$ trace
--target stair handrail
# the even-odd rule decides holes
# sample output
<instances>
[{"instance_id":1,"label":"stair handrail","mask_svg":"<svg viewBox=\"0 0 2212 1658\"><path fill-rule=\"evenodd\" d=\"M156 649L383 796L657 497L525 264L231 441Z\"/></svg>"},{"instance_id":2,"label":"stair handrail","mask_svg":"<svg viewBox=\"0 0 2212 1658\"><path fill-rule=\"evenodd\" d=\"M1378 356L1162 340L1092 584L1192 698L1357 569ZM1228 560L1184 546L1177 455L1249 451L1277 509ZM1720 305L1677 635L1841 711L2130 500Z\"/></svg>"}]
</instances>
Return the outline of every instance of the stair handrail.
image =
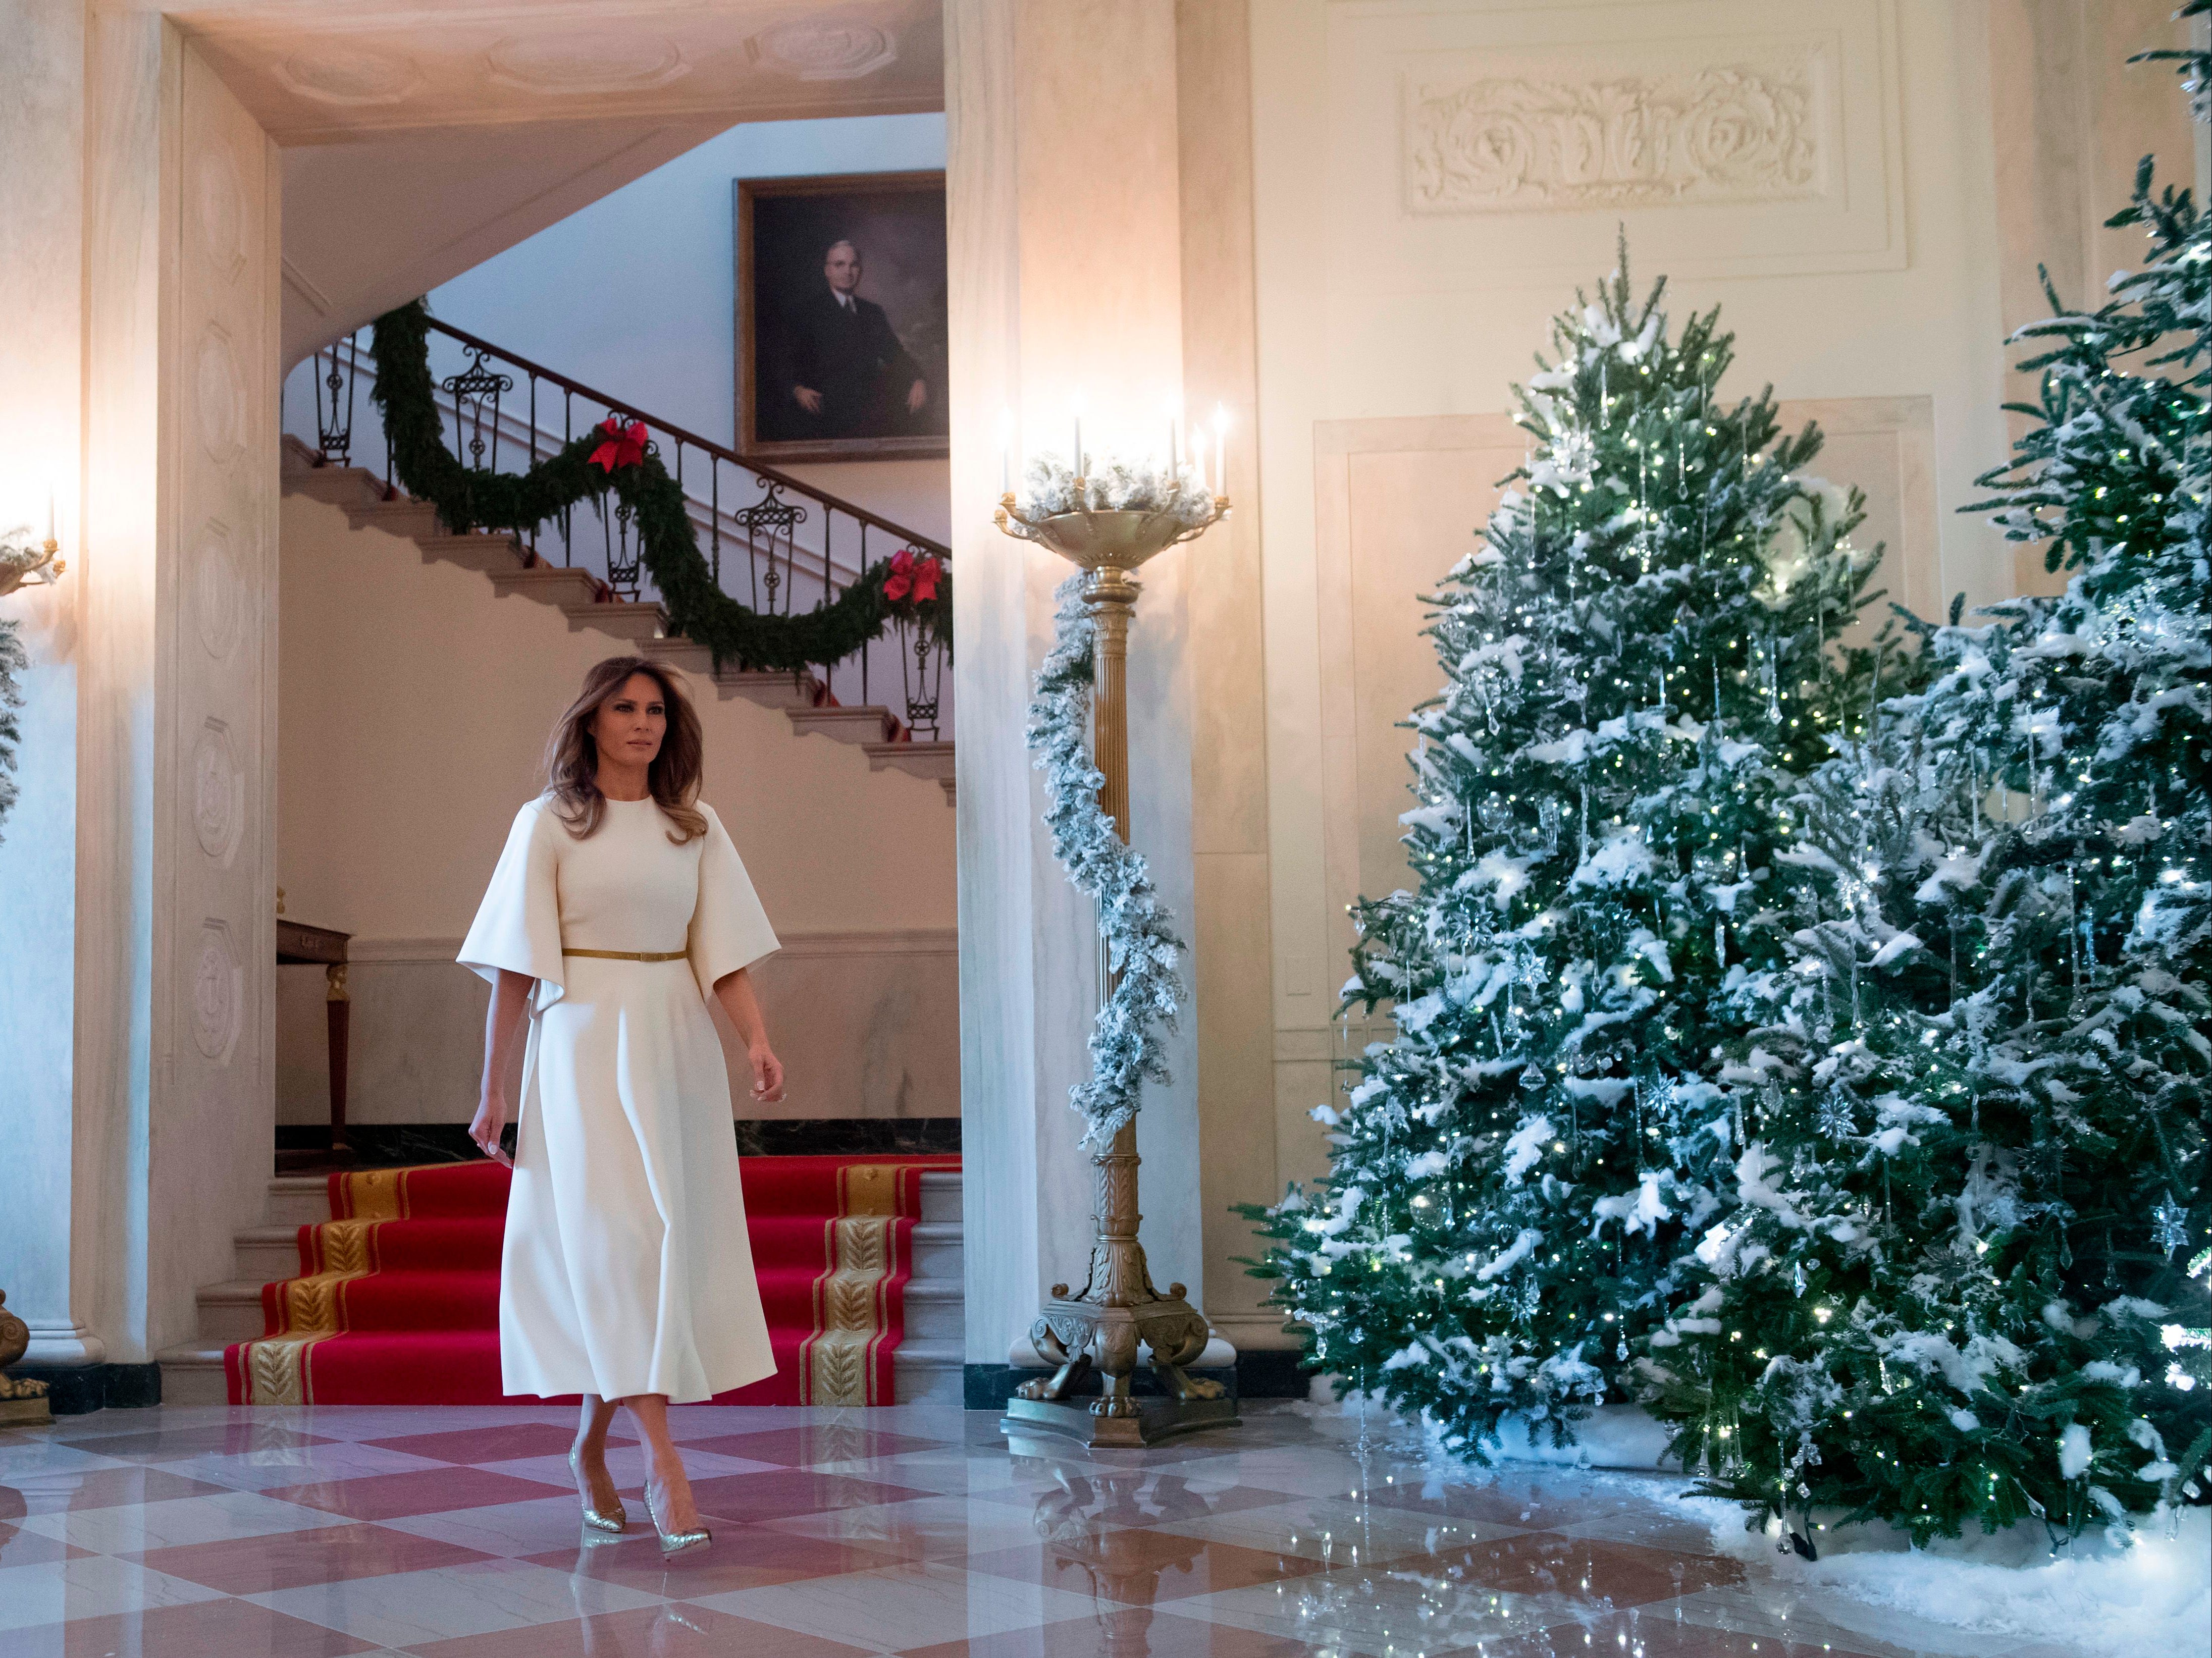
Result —
<instances>
[{"instance_id":1,"label":"stair handrail","mask_svg":"<svg viewBox=\"0 0 2212 1658\"><path fill-rule=\"evenodd\" d=\"M688 483L684 487L696 527L734 544L745 538L746 528L737 521L739 509L718 503ZM496 425L502 441L522 446L542 445L546 453L555 452L565 440L558 431L532 423L528 416L503 405L496 411ZM374 355L348 337L325 350L344 365L348 375L373 383L377 377ZM848 582L860 573L857 563L832 563L826 560L801 566L813 580ZM333 442L320 449L296 439L317 466L330 464L336 452L349 453L350 441ZM718 451L717 457L750 471L753 464ZM919 551L930 551L934 544L917 536L907 543ZM845 510L840 497L816 495L835 510ZM815 551L801 542L801 550L812 560ZM319 366L325 353L318 352L315 357ZM502 361L523 363L502 355ZM678 441L691 440L685 433ZM319 440L329 434L319 431Z\"/></svg>"},{"instance_id":2,"label":"stair handrail","mask_svg":"<svg viewBox=\"0 0 2212 1658\"><path fill-rule=\"evenodd\" d=\"M838 661L858 667L862 704L868 703L872 645L891 645L911 730L938 732L950 638L950 554L945 544L722 443L646 415L634 404L433 317L419 301L379 318L365 349L359 329L314 354L317 449L323 463L350 464L356 395L366 359L386 441L385 495L394 495L396 460L386 375L374 343L390 326L419 343L398 372L422 389L406 392L410 408L427 392L425 415L453 434L436 441L456 479L501 477L528 486L544 462L571 468L599 434L639 422L647 428L641 471L610 472L595 508L606 541L604 578L592 577L605 597L636 599L647 569L675 610L659 559L647 559L644 513L654 490L672 489L684 556L701 560L702 590L752 629L761 646L732 643L728 653L750 667L794 668L803 660L818 667L820 694L830 698ZM851 610L854 600L880 617L874 632L832 661L811 650L801 658L761 628ZM499 511L525 510L514 497L489 520L517 531L532 562L540 562L539 526L557 536L562 565L574 564L574 505L594 499L568 476L567 501L553 501L530 523L497 519ZM442 335L469 359L462 372L439 379L427 361L428 343ZM854 575L839 587L836 524L841 515L859 535ZM762 492L749 507L724 509L720 498L725 465ZM738 580L750 585L751 604L723 587L725 546L747 554ZM540 386L561 397L564 418L559 436L537 424ZM528 416L521 440L509 434L515 380L507 369L526 378ZM696 448L707 471L707 493L696 496L685 486L684 452ZM529 448L528 474L500 471L501 440ZM573 428L575 398L607 411L580 435ZM801 576L820 586L822 604L803 613L793 604ZM810 506L819 513L820 558L801 534ZM453 527L465 530L477 507L464 495ZM869 533L889 537L896 556L870 551ZM702 637L696 616L674 618L693 637ZM661 548L672 531L665 507L658 510ZM438 485L428 485L443 516L448 509ZM706 637L720 668L726 648ZM695 528L707 531L712 550L697 545ZM407 487L420 495L426 486L410 477Z\"/></svg>"},{"instance_id":3,"label":"stair handrail","mask_svg":"<svg viewBox=\"0 0 2212 1658\"><path fill-rule=\"evenodd\" d=\"M654 433L692 446L750 471L757 476L897 537L906 545L949 562L951 553L947 546L755 458L641 410L634 405L431 316L428 327L467 348L483 351L586 400L603 404L611 411L646 422Z\"/></svg>"}]
</instances>

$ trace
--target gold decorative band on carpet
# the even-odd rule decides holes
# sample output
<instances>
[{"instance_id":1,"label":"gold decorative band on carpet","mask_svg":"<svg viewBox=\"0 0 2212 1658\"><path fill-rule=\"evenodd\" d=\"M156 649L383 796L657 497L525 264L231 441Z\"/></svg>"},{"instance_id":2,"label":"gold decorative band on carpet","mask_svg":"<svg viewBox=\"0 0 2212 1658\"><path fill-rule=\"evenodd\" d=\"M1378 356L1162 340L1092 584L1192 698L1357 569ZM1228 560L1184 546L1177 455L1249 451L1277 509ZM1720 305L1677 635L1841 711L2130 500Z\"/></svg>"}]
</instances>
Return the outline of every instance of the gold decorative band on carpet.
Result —
<instances>
[{"instance_id":1,"label":"gold decorative band on carpet","mask_svg":"<svg viewBox=\"0 0 2212 1658\"><path fill-rule=\"evenodd\" d=\"M895 1290L902 1288L905 1271L897 1246L899 1225L918 1213L921 1169L914 1165L854 1163L837 1171L837 1214L824 1224L825 1270L813 1285L815 1333L800 1348L802 1401L812 1405L854 1406L895 1402L896 1390L890 1356L902 1333L902 1316Z\"/></svg>"},{"instance_id":2,"label":"gold decorative band on carpet","mask_svg":"<svg viewBox=\"0 0 2212 1658\"><path fill-rule=\"evenodd\" d=\"M301 1228L301 1276L264 1286L264 1304L270 1335L242 1345L239 1371L242 1403L258 1405L313 1405L307 1355L313 1345L346 1328L343 1299L347 1284L376 1272L375 1234L381 1223L406 1217L406 1169L374 1169L331 1176L331 1206L345 1218Z\"/></svg>"},{"instance_id":3,"label":"gold decorative band on carpet","mask_svg":"<svg viewBox=\"0 0 2212 1658\"><path fill-rule=\"evenodd\" d=\"M328 1181L331 1220L299 1229L299 1275L262 1287L263 1334L228 1347L224 1359L230 1401L240 1405L486 1404L506 1398L497 1316L511 1175L504 1166L483 1160L335 1175ZM738 1163L753 1260L776 1362L775 1373L718 1397L723 1403L872 1405L894 1403L911 1229L918 1218L923 1172L958 1166L952 1157L849 1160L834 1156L748 1157Z\"/></svg>"}]
</instances>

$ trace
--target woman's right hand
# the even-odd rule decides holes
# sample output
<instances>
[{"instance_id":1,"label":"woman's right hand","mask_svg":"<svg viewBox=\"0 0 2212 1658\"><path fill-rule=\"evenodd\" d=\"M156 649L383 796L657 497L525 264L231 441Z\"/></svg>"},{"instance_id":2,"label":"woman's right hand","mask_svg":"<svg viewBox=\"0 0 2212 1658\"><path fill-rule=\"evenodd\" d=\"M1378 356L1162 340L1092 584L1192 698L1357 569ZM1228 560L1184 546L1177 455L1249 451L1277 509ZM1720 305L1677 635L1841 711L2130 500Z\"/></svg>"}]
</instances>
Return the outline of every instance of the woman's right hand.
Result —
<instances>
[{"instance_id":1,"label":"woman's right hand","mask_svg":"<svg viewBox=\"0 0 2212 1658\"><path fill-rule=\"evenodd\" d=\"M487 1090L483 1096L469 1129L470 1137L487 1157L503 1166L513 1168L513 1161L501 1143L508 1117L507 1105L502 1092Z\"/></svg>"}]
</instances>

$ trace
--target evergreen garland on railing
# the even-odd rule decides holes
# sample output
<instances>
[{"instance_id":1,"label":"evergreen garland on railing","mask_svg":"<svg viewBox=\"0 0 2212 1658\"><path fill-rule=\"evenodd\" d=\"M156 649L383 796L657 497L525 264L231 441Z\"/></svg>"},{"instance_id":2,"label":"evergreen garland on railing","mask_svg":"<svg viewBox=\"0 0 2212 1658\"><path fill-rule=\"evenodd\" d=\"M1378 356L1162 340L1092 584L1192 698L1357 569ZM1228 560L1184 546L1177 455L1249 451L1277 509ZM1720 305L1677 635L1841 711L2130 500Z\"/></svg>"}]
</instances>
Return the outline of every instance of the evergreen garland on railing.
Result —
<instances>
[{"instance_id":1,"label":"evergreen garland on railing","mask_svg":"<svg viewBox=\"0 0 2212 1658\"><path fill-rule=\"evenodd\" d=\"M655 452L609 472L592 466L589 459L607 436L596 428L521 474L465 465L448 448L428 362L428 313L419 299L378 318L373 333L378 374L371 397L381 407L395 479L413 496L432 502L447 527L457 533L482 528L529 534L570 507L613 495L630 509L641 538L642 559L668 611L668 629L709 649L715 663L757 671L788 671L841 661L880 636L893 620L907 621L951 648L951 571L941 568L933 598L892 601L884 592L892 559L875 561L836 598L803 614L784 616L754 611L720 590L697 546L687 498Z\"/></svg>"},{"instance_id":2,"label":"evergreen garland on railing","mask_svg":"<svg viewBox=\"0 0 2212 1658\"><path fill-rule=\"evenodd\" d=\"M1081 594L1085 577L1079 572L1059 587L1054 646L1041 666L1027 721L1026 740L1044 777L1054 853L1076 889L1094 901L1116 981L1110 996L1097 1013L1089 1042L1092 1075L1071 1088L1072 1104L1086 1120L1084 1144L1103 1149L1134 1115L1144 1081L1169 1082L1162 1031L1174 1029L1182 993L1176 963L1183 946L1142 857L1126 844L1097 798L1103 781L1085 746L1095 679L1095 630Z\"/></svg>"}]
</instances>

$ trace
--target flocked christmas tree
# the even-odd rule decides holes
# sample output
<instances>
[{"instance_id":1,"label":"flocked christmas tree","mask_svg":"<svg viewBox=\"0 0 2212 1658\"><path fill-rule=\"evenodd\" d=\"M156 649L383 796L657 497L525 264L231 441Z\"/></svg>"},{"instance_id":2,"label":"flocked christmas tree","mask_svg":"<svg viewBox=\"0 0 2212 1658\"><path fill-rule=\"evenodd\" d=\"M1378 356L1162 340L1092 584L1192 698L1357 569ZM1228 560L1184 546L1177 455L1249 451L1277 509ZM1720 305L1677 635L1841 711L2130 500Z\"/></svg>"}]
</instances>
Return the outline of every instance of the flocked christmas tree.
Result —
<instances>
[{"instance_id":1,"label":"flocked christmas tree","mask_svg":"<svg viewBox=\"0 0 2212 1658\"><path fill-rule=\"evenodd\" d=\"M1470 556L1449 574L1429 625L1447 683L1410 722L1419 735L1405 843L1419 889L1361 904L1351 1005L1390 1008L1398 1035L1368 1051L1334 1133L1331 1170L1317 1188L1251 1214L1275 1245L1256 1270L1276 1278L1275 1302L1313 1331L1310 1362L1410 1412L1427 1412L1474 1452L1509 1411L1552 1430L1620 1390L1632 1339L1661 1315L1683 1229L1704 1230L1730 1196L1740 1110L1712 1060L1730 976L1778 957L1784 938L1759 918L1771 849L1789 834L1777 792L1828 752L1822 738L1868 708L1872 656L1836 646L1863 602L1873 557L1848 545L1860 504L1802 472L1820 446L1816 429L1783 436L1771 393L1727 403L1717 392L1732 350L1712 312L1670 335L1660 285L1639 302L1633 291L1622 268L1553 325L1556 358L1517 393L1532 448Z\"/></svg>"},{"instance_id":2,"label":"flocked christmas tree","mask_svg":"<svg viewBox=\"0 0 2212 1658\"><path fill-rule=\"evenodd\" d=\"M2154 195L2146 161L2131 207L2111 222L2142 227L2150 256L2094 314L2063 314L2030 329L2042 392L2013 464L1981 479L2007 537L2047 546L2050 568L2070 572L2065 596L1994 606L1985 624L1932 630L1929 689L1887 705L1877 729L1820 770L1799 799L1801 835L1763 898L1797 919L1787 965L1746 975L1736 991L1748 1034L1729 1046L1739 1070L1759 1077L1765 1108L1735 1171L1736 1213L1707 1232L1677 1279L1687 1303L1652 1340L1644 1377L1680 1430L1677 1450L1755 1513L1784 1514L1808 1544L1821 1522L1881 1515L1924 1536L2038 1515L2063 1532L2204 1491L2208 1394L2203 1289L2184 1264L2206 1238L2204 1114L2212 1067L2211 782L2208 382L2212 230L2183 191Z\"/></svg>"}]
</instances>

